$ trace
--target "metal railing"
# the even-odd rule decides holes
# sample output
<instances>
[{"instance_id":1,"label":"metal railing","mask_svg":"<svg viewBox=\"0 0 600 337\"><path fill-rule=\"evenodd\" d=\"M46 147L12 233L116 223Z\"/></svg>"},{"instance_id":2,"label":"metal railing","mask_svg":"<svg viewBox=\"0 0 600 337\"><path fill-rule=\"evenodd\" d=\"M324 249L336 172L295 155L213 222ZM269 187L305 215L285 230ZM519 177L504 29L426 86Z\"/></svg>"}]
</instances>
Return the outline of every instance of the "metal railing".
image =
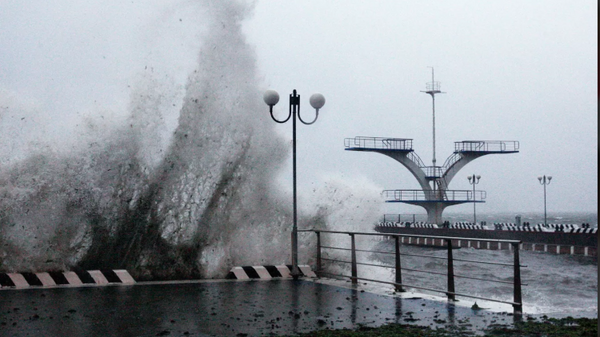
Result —
<instances>
[{"instance_id":1,"label":"metal railing","mask_svg":"<svg viewBox=\"0 0 600 337\"><path fill-rule=\"evenodd\" d=\"M422 159L414 152L410 152L407 154L407 158L414 162L419 168L422 168L426 166Z\"/></svg>"},{"instance_id":2,"label":"metal railing","mask_svg":"<svg viewBox=\"0 0 600 337\"><path fill-rule=\"evenodd\" d=\"M359 136L352 138L347 138L343 141L346 148L382 149L393 150L397 150L412 151L412 143L413 139L396 138L380 137L372 137Z\"/></svg>"},{"instance_id":3,"label":"metal railing","mask_svg":"<svg viewBox=\"0 0 600 337\"><path fill-rule=\"evenodd\" d=\"M423 166L425 167L421 167L421 168L425 174L426 177L431 178L437 178L442 177L443 172L444 172L442 167L438 166Z\"/></svg>"},{"instance_id":4,"label":"metal railing","mask_svg":"<svg viewBox=\"0 0 600 337\"><path fill-rule=\"evenodd\" d=\"M431 173L439 174L440 177L447 172L452 166L463 158L460 152L515 152L519 150L519 141L462 141L460 142L455 142L455 152L448 157L440 168L438 173L437 171Z\"/></svg>"},{"instance_id":5,"label":"metal railing","mask_svg":"<svg viewBox=\"0 0 600 337\"><path fill-rule=\"evenodd\" d=\"M520 267L527 267L520 264L519 249L521 241L515 240L501 240L470 238L439 236L394 234L321 230L301 230L298 232L315 232L317 241L316 262L316 275L330 275L335 277L350 278L353 284L357 284L359 280L385 284L393 285L396 291L402 292L405 288L409 288L444 293L451 300L456 300L456 296L478 299L512 305L514 310L515 314L521 314L523 309L522 294L522 285L521 280ZM512 244L513 258L513 264L506 263L459 259L453 257L454 242L461 240L504 243ZM455 285L455 278L461 278L507 284L513 284L513 301L506 301L478 296L457 292ZM508 266L513 266L513 281L492 280L463 275L457 275L454 271L454 261L491 265ZM415 254L400 254L401 238L419 238L444 241L448 257L443 257ZM447 289L437 289L415 285L406 284L402 282L402 271L425 273L436 275L446 276ZM425 258L442 259L447 260L447 272L443 273L426 270L411 269L402 267L402 256L409 256ZM356 236L371 236L388 237L395 241L394 252L389 252L356 249ZM386 268L391 268L395 270L395 278L394 282L363 277L358 277L358 265ZM393 266L367 263L357 261L357 254L365 252L379 254L390 254L395 256L395 262ZM350 248L327 246L321 244L321 234L342 235L350 235ZM351 276L327 272L323 267L323 261L346 264L350 264ZM322 249L345 251L350 252L350 261L326 258L322 256Z\"/></svg>"},{"instance_id":6,"label":"metal railing","mask_svg":"<svg viewBox=\"0 0 600 337\"><path fill-rule=\"evenodd\" d=\"M444 168L442 169L445 174L446 171L447 173L450 168L451 167L462 158L462 155L460 153L456 152L455 152L449 156L444 163L442 167Z\"/></svg>"},{"instance_id":7,"label":"metal railing","mask_svg":"<svg viewBox=\"0 0 600 337\"><path fill-rule=\"evenodd\" d=\"M384 190L382 193L386 199L386 202L403 202L426 201L454 201L458 202L483 201L486 197L486 191L480 190L476 190L474 194L472 190L459 190L427 191L412 189L408 189L406 190Z\"/></svg>"},{"instance_id":8,"label":"metal railing","mask_svg":"<svg viewBox=\"0 0 600 337\"><path fill-rule=\"evenodd\" d=\"M455 142L455 152L514 152L519 150L519 141L497 141L481 140L477 141L473 140L471 141L467 141Z\"/></svg>"},{"instance_id":9,"label":"metal railing","mask_svg":"<svg viewBox=\"0 0 600 337\"><path fill-rule=\"evenodd\" d=\"M427 218L427 214L423 214L409 213L400 214L396 213L397 214L384 214L382 220L385 224L385 222L404 222L402 221L414 223L418 221L421 222L426 222Z\"/></svg>"},{"instance_id":10,"label":"metal railing","mask_svg":"<svg viewBox=\"0 0 600 337\"><path fill-rule=\"evenodd\" d=\"M429 91L439 91L440 89L440 82L438 81L432 81L434 82L430 82L426 83L426 90Z\"/></svg>"}]
</instances>

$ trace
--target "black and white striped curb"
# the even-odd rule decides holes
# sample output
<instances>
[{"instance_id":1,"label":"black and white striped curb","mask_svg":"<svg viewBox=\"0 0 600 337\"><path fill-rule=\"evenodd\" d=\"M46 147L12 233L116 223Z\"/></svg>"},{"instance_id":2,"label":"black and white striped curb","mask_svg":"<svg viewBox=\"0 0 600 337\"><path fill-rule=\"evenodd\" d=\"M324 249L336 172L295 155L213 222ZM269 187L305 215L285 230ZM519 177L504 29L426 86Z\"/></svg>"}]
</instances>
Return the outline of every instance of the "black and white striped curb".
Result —
<instances>
[{"instance_id":1,"label":"black and white striped curb","mask_svg":"<svg viewBox=\"0 0 600 337\"><path fill-rule=\"evenodd\" d=\"M125 270L91 270L89 271L46 272L34 273L30 272L18 273L0 273L0 288L16 288L39 287L68 286L98 285L119 284L134 284L136 280Z\"/></svg>"},{"instance_id":2,"label":"black and white striped curb","mask_svg":"<svg viewBox=\"0 0 600 337\"><path fill-rule=\"evenodd\" d=\"M266 280L274 278L292 278L291 273L292 265L281 265L275 266L271 265L269 266L247 266L235 267L231 269L228 278L239 279L237 280L258 279L264 279ZM308 265L299 265L298 267L303 276L312 278L317 277L316 275Z\"/></svg>"},{"instance_id":3,"label":"black and white striped curb","mask_svg":"<svg viewBox=\"0 0 600 337\"><path fill-rule=\"evenodd\" d=\"M482 226L480 225L475 225L471 223L454 223L456 224L449 225L449 227L447 228L454 229L461 229L478 230L482 230L486 229Z\"/></svg>"},{"instance_id":4,"label":"black and white striped curb","mask_svg":"<svg viewBox=\"0 0 600 337\"><path fill-rule=\"evenodd\" d=\"M596 228L573 228L575 229L571 229L570 233L589 233L596 234L598 229Z\"/></svg>"},{"instance_id":5,"label":"black and white striped curb","mask_svg":"<svg viewBox=\"0 0 600 337\"><path fill-rule=\"evenodd\" d=\"M438 228L440 227L436 224L432 224L421 222L395 222L388 221L384 222L380 222L379 225L381 227L403 227L422 228Z\"/></svg>"},{"instance_id":6,"label":"black and white striped curb","mask_svg":"<svg viewBox=\"0 0 600 337\"><path fill-rule=\"evenodd\" d=\"M494 225L496 230L513 231L543 232L554 233L558 232L569 233L586 233L597 234L597 228L585 227L580 227L576 224L550 224L546 225L542 224L532 225L526 225L518 226L514 224L510 223L495 223Z\"/></svg>"}]
</instances>

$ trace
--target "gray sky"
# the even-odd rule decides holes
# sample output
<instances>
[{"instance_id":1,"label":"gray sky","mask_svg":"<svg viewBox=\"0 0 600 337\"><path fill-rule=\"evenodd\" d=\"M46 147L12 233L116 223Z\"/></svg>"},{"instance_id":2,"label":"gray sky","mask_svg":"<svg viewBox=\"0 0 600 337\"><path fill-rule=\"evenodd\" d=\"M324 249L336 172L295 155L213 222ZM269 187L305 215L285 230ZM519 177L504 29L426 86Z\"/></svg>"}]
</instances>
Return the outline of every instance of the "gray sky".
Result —
<instances>
[{"instance_id":1,"label":"gray sky","mask_svg":"<svg viewBox=\"0 0 600 337\"><path fill-rule=\"evenodd\" d=\"M597 118L597 1L303 1L301 6L293 7L286 1L263 1L258 4L253 18L247 27L250 41L255 44L266 85L287 95L295 87L307 99L312 92L322 92L328 100L318 123L300 129L302 180L311 180L311 170L342 174L348 177L363 175L385 189L418 188L416 181L400 164L380 154L343 151L343 138L357 136L382 136L414 139L414 148L426 163L431 163L432 152L431 117L431 97L421 92L431 77L429 66L434 66L444 94L436 98L437 156L440 165L454 149L454 140L520 140L520 154L485 156L467 165L450 184L451 189L471 189L466 176L474 173L483 176L477 188L487 190L487 203L478 207L483 211L543 211L543 190L536 177L545 174L555 177L548 187L548 207L550 211L597 211L597 161L598 157ZM450 207L448 211L472 211L472 204ZM390 211L397 209L409 212L420 207L386 207Z\"/></svg>"},{"instance_id":2,"label":"gray sky","mask_svg":"<svg viewBox=\"0 0 600 337\"><path fill-rule=\"evenodd\" d=\"M298 167L305 198L310 198L310 188L333 178L352 182L365 180L378 189L417 189L417 181L398 163L380 154L344 151L343 138L358 136L413 138L415 150L427 164L431 162L431 97L420 92L431 78L431 65L446 94L436 97L437 156L439 165L453 152L455 140L519 140L522 151L518 154L485 156L467 165L450 184L450 189L471 189L466 177L474 173L482 176L478 189L487 190L487 203L477 207L480 212L505 211L510 212L543 211L543 190L536 177L545 174L555 177L548 187L548 211L597 211L598 125L597 113L598 71L597 1L542 0L512 1L305 1L300 2L278 1L258 1L244 27L250 44L255 45L262 87L278 90L283 99L277 109L287 109L287 95L296 88L302 96L304 113L309 114L308 96L318 91L328 99L320 118L313 126L299 126ZM45 124L48 137L62 133L66 125L77 124L82 113L121 116L127 110L131 83L148 66L165 75L181 95L187 73L193 69L202 39L202 6L192 1L52 1L0 0L0 94L20 102L23 110L39 112L32 117ZM405 206L385 207L386 212L423 212L420 208ZM473 205L453 206L449 211L470 212ZM290 124L278 126L283 135L291 136ZM282 182L287 182L290 170L282 172Z\"/></svg>"}]
</instances>

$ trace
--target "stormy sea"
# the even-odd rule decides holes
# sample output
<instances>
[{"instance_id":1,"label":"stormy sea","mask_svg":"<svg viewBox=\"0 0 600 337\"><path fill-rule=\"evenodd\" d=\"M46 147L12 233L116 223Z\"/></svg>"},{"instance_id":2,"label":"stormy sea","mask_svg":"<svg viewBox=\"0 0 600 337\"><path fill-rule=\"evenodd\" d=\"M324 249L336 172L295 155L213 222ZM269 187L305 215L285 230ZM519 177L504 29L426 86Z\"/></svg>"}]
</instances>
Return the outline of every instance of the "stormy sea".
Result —
<instances>
[{"instance_id":1,"label":"stormy sea","mask_svg":"<svg viewBox=\"0 0 600 337\"><path fill-rule=\"evenodd\" d=\"M560 255L548 252L537 252L522 250L520 253L522 284L524 311L529 314L547 314L555 316L576 316L597 317L598 307L598 256ZM456 280L456 291L482 297L511 302L513 291L513 272L512 267L465 262L455 262L455 273L488 280L509 282L505 284L458 278ZM508 250L491 250L468 248L463 247L454 251L454 259L512 264L514 254ZM544 212L505 212L477 214L478 221L486 221L489 226L495 223L516 223L515 218L518 214L522 220L535 224L544 223ZM578 224L589 223L591 228L597 228L597 213L589 212L548 212L546 221L550 224ZM446 278L439 275L408 271L403 273L403 283L435 289L446 289ZM446 260L404 256L402 268L433 271L445 274L447 267ZM407 254L446 257L445 249L422 247L403 245L400 253ZM368 261L388 265L394 265L394 255L371 254L362 257ZM444 219L451 222L473 222L473 213L449 213L444 215ZM375 243L368 243L377 251L394 252L394 241L382 239ZM371 272L390 282L394 280L393 271L374 267ZM402 221L410 221L414 218L412 214L400 214ZM427 214L414 214L415 220L424 222ZM440 293L419 290L417 291L439 296Z\"/></svg>"},{"instance_id":2,"label":"stormy sea","mask_svg":"<svg viewBox=\"0 0 600 337\"><path fill-rule=\"evenodd\" d=\"M263 85L257 70L255 53L243 34L242 23L253 11L245 2L200 0L202 33L198 37L199 52L182 88L173 85L173 79L147 66L131 84L127 111L83 113L74 128L66 128L60 142L52 139L53 130L45 128L45 121L51 118L44 109L15 93L0 88L0 272L30 272L101 269L127 269L136 280L211 278L223 278L232 266L288 263L292 216L289 191L278 185L275 177L288 162L290 151L289 144L275 129L262 100ZM523 270L525 306L540 311L597 311L597 259L593 257L565 256L523 251L522 261L529 266ZM334 179L323 185L310 205L300 209L299 227L336 228L346 230L370 230L379 216L380 196L354 182L348 184ZM509 252L461 249L456 255L493 261L509 258ZM553 223L597 223L597 215L551 214ZM507 289L475 283L470 286L475 294L505 295ZM498 278L508 277L500 270L469 266L470 272ZM301 236L301 257L311 256L315 243L310 236ZM488 222L514 222L514 214L489 215L479 218ZM422 275L408 276L406 281L425 285L436 281ZM471 221L470 216L448 214L448 221ZM538 214L523 214L523 221L540 222ZM432 269L444 268L435 261L427 264ZM407 266L421 262L407 260Z\"/></svg>"}]
</instances>

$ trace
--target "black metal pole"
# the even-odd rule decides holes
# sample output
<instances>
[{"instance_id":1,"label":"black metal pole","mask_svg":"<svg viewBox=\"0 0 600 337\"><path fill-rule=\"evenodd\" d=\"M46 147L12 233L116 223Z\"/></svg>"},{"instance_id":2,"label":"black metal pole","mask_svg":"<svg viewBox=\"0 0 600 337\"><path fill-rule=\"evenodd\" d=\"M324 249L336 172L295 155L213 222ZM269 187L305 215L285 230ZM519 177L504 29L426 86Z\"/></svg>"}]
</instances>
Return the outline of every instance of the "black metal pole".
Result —
<instances>
[{"instance_id":1,"label":"black metal pole","mask_svg":"<svg viewBox=\"0 0 600 337\"><path fill-rule=\"evenodd\" d=\"M293 141L293 218L292 241L292 267L291 276L296 280L300 276L300 272L298 268L298 243L297 220L297 183L296 160L296 122L297 106L299 108L299 103L300 97L294 89L293 93L290 97L290 109L292 109Z\"/></svg>"},{"instance_id":2,"label":"black metal pole","mask_svg":"<svg viewBox=\"0 0 600 337\"><path fill-rule=\"evenodd\" d=\"M395 239L395 283L402 284L401 259L400 250L400 241L398 236L396 236ZM399 285L395 285L395 290L398 292L404 292L404 291L403 287Z\"/></svg>"},{"instance_id":3,"label":"black metal pole","mask_svg":"<svg viewBox=\"0 0 600 337\"><path fill-rule=\"evenodd\" d=\"M435 117L435 95L431 93L432 101L432 114L433 116L432 120L433 128L433 157L432 162L433 164L434 176L436 176L436 142ZM436 190L435 183L436 185L437 179L436 179L432 182L434 182L434 191ZM432 85L435 86L435 82L432 81Z\"/></svg>"},{"instance_id":4,"label":"black metal pole","mask_svg":"<svg viewBox=\"0 0 600 337\"><path fill-rule=\"evenodd\" d=\"M474 206L474 225L478 224L477 223L476 216L476 192L475 188L479 181L478 176L477 177L474 173L473 175L468 177L469 182L473 187L473 193L472 197Z\"/></svg>"},{"instance_id":5,"label":"black metal pole","mask_svg":"<svg viewBox=\"0 0 600 337\"><path fill-rule=\"evenodd\" d=\"M317 272L320 272L322 269L321 250L321 241L320 232L318 231L316 231L317 239L317 262L316 260L317 266Z\"/></svg>"},{"instance_id":6,"label":"black metal pole","mask_svg":"<svg viewBox=\"0 0 600 337\"><path fill-rule=\"evenodd\" d=\"M546 187L550 182L552 178L551 176L547 176L546 175L538 177L539 182L544 186L544 225L547 226L547 187Z\"/></svg>"},{"instance_id":7,"label":"black metal pole","mask_svg":"<svg viewBox=\"0 0 600 337\"><path fill-rule=\"evenodd\" d=\"M544 225L547 225L547 207L546 190L546 176L543 177L544 193Z\"/></svg>"},{"instance_id":8,"label":"black metal pole","mask_svg":"<svg viewBox=\"0 0 600 337\"><path fill-rule=\"evenodd\" d=\"M279 97L278 93L272 90L265 92L264 98L265 102L269 107L271 118L276 122L281 124L286 122L293 117L292 127L293 135L293 221L293 226L291 235L292 261L292 265L291 276L296 280L301 274L298 265L298 237L297 192L297 172L296 147L297 143L296 138L296 117L304 124L310 125L317 121L319 109L326 103L324 97L320 94L314 94L311 98L311 104L316 110L314 121L308 122L303 120L300 113L300 96L294 88L293 92L289 97L289 112L288 117L282 120L278 120L273 114L273 106L278 103Z\"/></svg>"},{"instance_id":9,"label":"black metal pole","mask_svg":"<svg viewBox=\"0 0 600 337\"><path fill-rule=\"evenodd\" d=\"M447 279L448 277L447 284L448 291L447 295L449 300L455 300L455 289L454 278L453 259L452 244L452 240L450 239L446 240L447 244L448 264Z\"/></svg>"},{"instance_id":10,"label":"black metal pole","mask_svg":"<svg viewBox=\"0 0 600 337\"><path fill-rule=\"evenodd\" d=\"M520 268L519 247L519 243L513 243L514 259L514 299L513 301L518 304L513 305L515 314L522 314L523 306L522 302L521 281Z\"/></svg>"},{"instance_id":11,"label":"black metal pole","mask_svg":"<svg viewBox=\"0 0 600 337\"><path fill-rule=\"evenodd\" d=\"M475 182L473 185L473 195L474 211L474 225L478 224L477 223L476 218L476 205L475 188ZM475 176L473 176L473 179L475 179Z\"/></svg>"},{"instance_id":12,"label":"black metal pole","mask_svg":"<svg viewBox=\"0 0 600 337\"><path fill-rule=\"evenodd\" d=\"M356 284L358 283L357 276L357 264L356 253L355 236L354 234L350 234L351 238L351 266L352 280L352 284Z\"/></svg>"}]
</instances>

